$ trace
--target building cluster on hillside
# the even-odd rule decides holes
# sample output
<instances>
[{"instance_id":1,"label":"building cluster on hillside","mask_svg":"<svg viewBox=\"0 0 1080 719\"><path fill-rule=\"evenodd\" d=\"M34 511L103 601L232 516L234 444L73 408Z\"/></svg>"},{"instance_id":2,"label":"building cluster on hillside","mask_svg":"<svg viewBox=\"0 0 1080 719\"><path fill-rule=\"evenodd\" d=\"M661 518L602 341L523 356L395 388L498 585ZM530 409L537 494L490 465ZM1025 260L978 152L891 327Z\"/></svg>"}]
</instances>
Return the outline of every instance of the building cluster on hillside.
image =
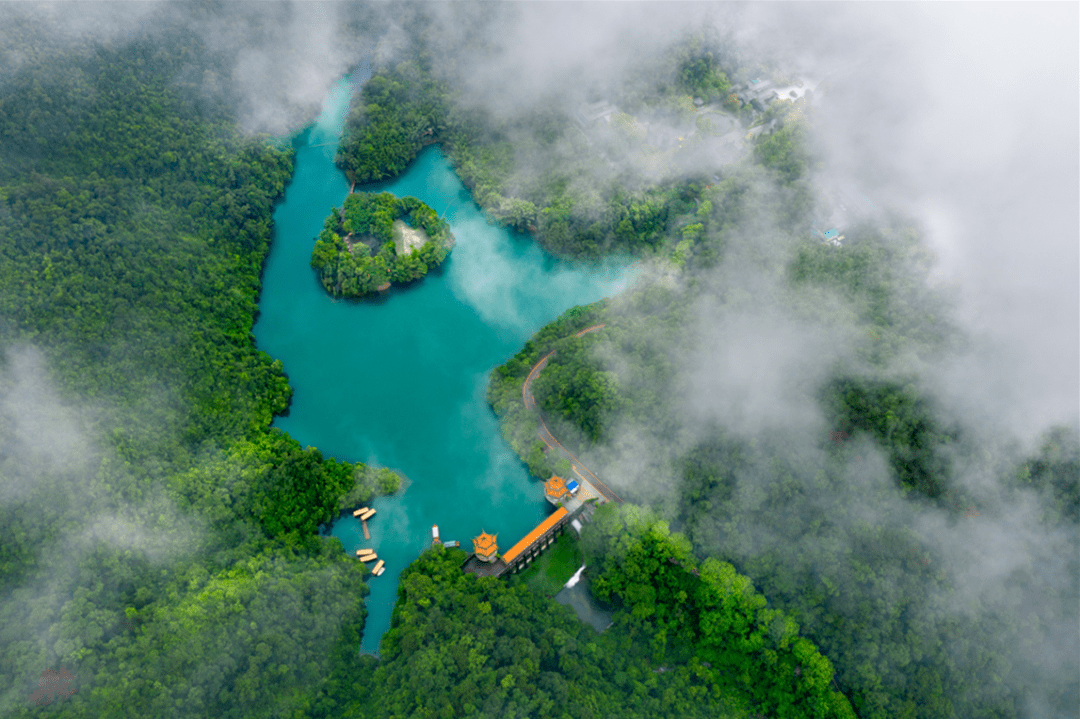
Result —
<instances>
[{"instance_id":1,"label":"building cluster on hillside","mask_svg":"<svg viewBox=\"0 0 1080 719\"><path fill-rule=\"evenodd\" d=\"M806 96L812 96L812 89L803 81L796 85L778 86L771 80L758 78L741 84L731 89L743 103L748 103L759 112L763 112L772 102L782 99L794 100Z\"/></svg>"},{"instance_id":2,"label":"building cluster on hillside","mask_svg":"<svg viewBox=\"0 0 1080 719\"><path fill-rule=\"evenodd\" d=\"M699 149L719 164L728 164L743 156L748 150L747 142L762 135L773 134L780 126L779 119L745 128L746 118L741 123L718 104L706 104L702 97L694 97L692 101L696 116L709 117L717 127L704 138L704 146ZM731 91L745 107L751 108L753 117L759 116L774 102L782 99L793 100L812 97L813 90L811 82L799 80L797 84L781 86L770 79L758 78L732 86ZM699 132L692 121L684 126L638 119L645 132L644 141L653 148L664 151L678 149ZM620 112L619 107L603 99L596 102L579 105L573 114L573 119L592 147L589 130L611 124L614 116ZM601 158L610 163L609 159L598 150Z\"/></svg>"}]
</instances>

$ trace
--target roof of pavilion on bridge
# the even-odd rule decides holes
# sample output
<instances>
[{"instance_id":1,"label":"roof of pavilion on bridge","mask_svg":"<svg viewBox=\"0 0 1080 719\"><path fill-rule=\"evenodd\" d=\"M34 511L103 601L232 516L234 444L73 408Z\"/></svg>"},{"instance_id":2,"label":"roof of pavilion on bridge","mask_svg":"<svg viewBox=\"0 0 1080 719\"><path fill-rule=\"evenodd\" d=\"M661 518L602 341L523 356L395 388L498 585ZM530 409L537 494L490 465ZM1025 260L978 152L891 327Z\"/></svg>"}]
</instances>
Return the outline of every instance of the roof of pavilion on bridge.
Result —
<instances>
[{"instance_id":1,"label":"roof of pavilion on bridge","mask_svg":"<svg viewBox=\"0 0 1080 719\"><path fill-rule=\"evenodd\" d=\"M497 551L496 535L489 534L483 531L479 536L473 538L474 552L479 555L490 555Z\"/></svg>"},{"instance_id":2,"label":"roof of pavilion on bridge","mask_svg":"<svg viewBox=\"0 0 1080 719\"><path fill-rule=\"evenodd\" d=\"M504 554L503 559L508 565L511 562L538 540L545 534L569 513L565 507L560 507L553 514L549 516L516 544L510 550Z\"/></svg>"}]
</instances>

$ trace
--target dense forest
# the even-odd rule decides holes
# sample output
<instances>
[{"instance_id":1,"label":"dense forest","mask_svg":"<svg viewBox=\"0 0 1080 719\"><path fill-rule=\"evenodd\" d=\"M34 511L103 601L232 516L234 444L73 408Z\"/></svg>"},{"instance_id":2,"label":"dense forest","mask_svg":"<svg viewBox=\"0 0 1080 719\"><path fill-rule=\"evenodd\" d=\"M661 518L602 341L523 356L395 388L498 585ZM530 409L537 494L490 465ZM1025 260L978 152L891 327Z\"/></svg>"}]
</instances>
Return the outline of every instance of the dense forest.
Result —
<instances>
[{"instance_id":1,"label":"dense forest","mask_svg":"<svg viewBox=\"0 0 1080 719\"><path fill-rule=\"evenodd\" d=\"M832 666L807 640L798 636L798 625L781 612L767 608L765 599L729 564L710 559L698 568L685 538L669 531L666 523L635 507L604 506L582 534L597 596L619 607L612 627L600 635L582 623L567 608L495 578L480 578L460 572L465 552L438 546L427 551L402 573L391 628L382 642L380 662L365 659L373 692L352 702L346 716L560 717L853 717L849 703L831 684Z\"/></svg>"},{"instance_id":2,"label":"dense forest","mask_svg":"<svg viewBox=\"0 0 1080 719\"><path fill-rule=\"evenodd\" d=\"M611 683L607 682L609 656L564 607L501 584L482 586L457 572L457 559L421 558L406 584L445 582L448 597L482 594L490 613L449 615L456 621L485 620L475 660L465 662L458 693L445 698L438 681L417 695L410 671L426 654L408 651L418 631L446 631L448 618L432 613L409 621L405 594L380 672L386 687L366 681L373 659L358 657L367 570L317 531L346 508L396 490L399 477L389 470L339 463L269 427L273 416L287 410L291 392L281 364L255 349L251 331L270 234L270 212L290 178L292 150L267 138L240 134L227 85L229 61L178 22L118 43L54 40L46 24L11 13L4 51L23 51L23 63L3 75L0 163L0 308L4 353L0 372L1 476L0 543L1 710L10 717L47 711L66 716L329 716L359 699L407 713L448 699L485 715L565 704L572 716L623 714L750 717L754 706L841 705L827 687L828 665L806 644L783 661L804 661L808 681L792 685L747 683L760 656L714 658L744 672L733 680L695 660L665 672L650 666L658 650L641 637L612 630L603 641L638 642ZM433 238L444 240L443 229L418 206L402 208ZM35 693L48 670L72 678L59 694ZM571 686L592 697L571 708Z\"/></svg>"},{"instance_id":3,"label":"dense forest","mask_svg":"<svg viewBox=\"0 0 1080 719\"><path fill-rule=\"evenodd\" d=\"M269 426L289 405L291 390L281 364L255 348L252 331L273 211L293 170L289 144L240 133L228 77L234 60L174 19L124 41L59 40L48 25L8 12L0 76L0 704L4 716L269 716L852 717L1023 717L1037 699L1046 716L1067 716L1080 701L1075 655L1044 652L1047 633L1075 634L1080 510L1080 444L1075 427L1051 430L1030 457L972 431L943 409L920 365L965 343L953 324L948 289L931 286L919 229L903 218L849 228L843 247L824 246L806 233L815 200L804 113L792 102L757 113L731 92L748 72L707 37L692 38L644 64L623 85L590 95L620 107L610 130L590 140L557 108L507 119L459 102L454 66L432 48L433 20L413 7L400 17L407 47L363 85L338 160L357 183L397 176L425 143L439 142L491 220L531 234L549 251L578 258L629 251L649 260L643 280L622 296L565 312L492 373L487 395L509 443L538 478L552 472L520 385L539 356L558 350L532 388L548 426L631 504L602 507L580 537L593 594L614 612L614 626L597 635L568 609L519 585L461 574L459 550L432 548L404 571L380 658L359 655L368 570L318 531L346 509L399 488L392 470L337 462ZM686 358L716 356L703 325L736 331L741 321L790 329L806 325L854 350L796 370L787 390L809 414L735 427L693 408L717 372L693 373ZM318 269L371 247L394 282L438 264L420 253L448 237L427 208L357 193L327 220ZM930 531L960 540L973 517L1002 507L1037 508L1042 543L994 596L973 594L955 570L959 550L928 539ZM696 125L693 97L721 105L744 128L777 118L779 130L757 138L749 155L713 174L692 169L693 143L660 151L643 144L638 115ZM399 213L432 238L394 278L393 218ZM31 699L47 669L66 671L72 691L39 708ZM994 479L1000 502L990 507L967 493L961 471L972 466ZM350 250L345 238L361 229L365 214L373 231ZM190 10L212 24L220 9L209 3ZM600 322L607 327L576 339L572 333Z\"/></svg>"},{"instance_id":4,"label":"dense forest","mask_svg":"<svg viewBox=\"0 0 1080 719\"><path fill-rule=\"evenodd\" d=\"M397 198L385 192L374 195L355 191L347 197L342 208L334 208L326 220L312 252L311 264L324 288L335 297L358 298L387 288L393 283L405 283L421 278L444 261L452 248L454 239L447 222L438 217L434 210L414 197ZM406 244L406 233L415 234L420 244L411 246Z\"/></svg>"},{"instance_id":5,"label":"dense forest","mask_svg":"<svg viewBox=\"0 0 1080 719\"><path fill-rule=\"evenodd\" d=\"M338 541L319 539L318 530L345 508L396 488L394 473L325 459L269 425L273 416L288 410L291 392L280 363L255 349L251 331L270 234L271 210L292 174L292 149L238 132L227 93L208 94L197 78L227 77L228 62L180 23L115 44L90 40L59 42L49 27L17 13L7 13L4 51L21 53L22 63L4 74L0 103L0 427L0 714L26 717L44 711L29 700L46 669L69 672L71 696L58 696L46 710L69 716L293 716L315 707L334 680L352 670L364 621L365 567L346 557Z\"/></svg>"},{"instance_id":6,"label":"dense forest","mask_svg":"<svg viewBox=\"0 0 1080 719\"><path fill-rule=\"evenodd\" d=\"M900 356L940 356L961 342L948 320L949 297L926 283L927 256L915 230L900 223L849 229L843 248L773 232L769 248L754 247L750 260L724 231L750 199L756 211L784 212L777 199L747 198L739 175L703 192L700 239L688 254L680 284L650 280L620 297L572 310L539 332L514 359L494 371L488 397L503 423L503 434L537 477L554 471L537 436L537 419L521 402L521 383L537 360L553 349L557 351L531 387L541 412L552 432L627 500L653 507L684 532L698 558L721 558L751 578L773 606L792 618L836 668L836 680L860 717L1022 716L1032 697L1050 697L1048 711L1066 714L1078 697L1073 658L1063 666L1044 664L1038 674L1012 658L1018 647L1034 647L1046 616L1073 623L1079 583L1076 556L1080 502L1080 443L1073 428L1051 430L1037 455L1003 462L1010 453L988 448L943 412L918 374L897 376L888 370ZM788 386L794 407L804 402L827 424L802 426L785 418L748 436L709 417L699 423L686 412L706 375L687 375L685 358L704 351L700 330L702 301L718 324L746 314L763 321L780 312L825 332L838 325L858 327L853 356L838 358ZM959 534L977 513L990 512L953 479L958 466L984 469L999 482L1005 506L1021 506L1039 496L1048 546L1034 550L1041 563L1013 570L1009 587L1038 587L1037 607L1014 592L956 610L954 597L963 589L959 577L946 570L948 550L916 530L921 515L941 518L937 538ZM725 253L750 267L776 262L782 267L769 293L752 297L729 277L719 288L708 272ZM607 326L579 338L573 333L600 322ZM868 476L891 477L891 482L867 483ZM854 519L861 514L879 517L877 522ZM805 434L819 425L817 438Z\"/></svg>"},{"instance_id":7,"label":"dense forest","mask_svg":"<svg viewBox=\"0 0 1080 719\"><path fill-rule=\"evenodd\" d=\"M619 105L607 143L586 141L568 116L542 103L510 119L461 104L452 67L420 40L431 29L418 20L405 58L377 69L350 118L338 163L356 181L378 180L404 168L423 144L438 141L491 219L531 233L551 252L576 257L625 250L657 259L650 277L623 296L571 311L543 329L492 377L488 398L501 419L503 434L537 478L557 472L537 434L537 417L521 403L521 383L536 361L553 348L558 351L532 388L551 430L632 501L654 508L686 534L698 559L720 558L754 579L772 606L791 617L837 668L837 682L861 717L1023 716L1027 711L1065 712L1079 700L1075 656L1059 667L1033 649L1043 614L1075 627L1077 516L1080 511L1080 449L1075 428L1054 429L1035 456L1017 457L1011 448L986 446L942 410L917 366L960 350L965 340L950 320L952 297L927 279L934 259L924 250L919 229L901 216L854 224L841 247L820 244L807 230L816 200L807 130L810 112L804 104L780 102L757 114L730 92L732 79L747 76L720 47L695 36L617 87L593 95ZM704 305L716 316L810 324L853 350L789 383L793 397L823 422L816 439L804 437L810 426L786 425L751 435L686 417L686 394L695 392L682 360L705 350L696 334ZM935 538L962 533L969 519L992 508L979 505L953 477L963 467L985 470L1018 505L1034 493L1045 508L1043 563L1015 570L1005 595L955 610L964 585L949 570L949 550L916 529L922 516L942 525ZM712 102L725 94L724 107L746 127L777 119L778 130L759 137L750 156L711 175L693 171L648 173L633 163L644 131L631 114L664 107L673 126L694 116L693 94ZM655 164L677 167L686 144L663 153L646 150ZM572 333L599 322L607 328L576 339ZM1010 655L1025 651L1036 673ZM866 488L865 475L890 479ZM859 513L889 519L856 522ZM1056 551L1071 557L1062 564L1050 559ZM1038 586L1038 607L1029 602Z\"/></svg>"},{"instance_id":8,"label":"dense forest","mask_svg":"<svg viewBox=\"0 0 1080 719\"><path fill-rule=\"evenodd\" d=\"M717 39L701 34L678 44L662 58L642 64L626 82L607 90L620 109L609 126L590 127L591 140L562 107L563 98L545 98L505 118L464 102L458 63L432 49L431 42L438 30L422 12L410 17L407 53L376 67L354 102L336 160L351 182L366 183L394 177L405 169L425 144L438 143L491 221L531 234L550 252L569 257L596 257L610 252L653 253L668 240L668 230L698 198L712 171L698 168L688 175L684 168L699 151L712 119L695 116L694 94L705 103L719 101L732 86L725 71L741 76L750 70L734 67ZM796 183L812 162L795 120L785 132L765 137L752 159L775 172L789 192L789 216L796 217L809 210L809 194ZM790 117L800 108L789 102L762 115L732 94L720 116L733 118L736 127ZM660 149L645 141L645 129L632 113L655 118L653 124L701 130L679 147Z\"/></svg>"}]
</instances>

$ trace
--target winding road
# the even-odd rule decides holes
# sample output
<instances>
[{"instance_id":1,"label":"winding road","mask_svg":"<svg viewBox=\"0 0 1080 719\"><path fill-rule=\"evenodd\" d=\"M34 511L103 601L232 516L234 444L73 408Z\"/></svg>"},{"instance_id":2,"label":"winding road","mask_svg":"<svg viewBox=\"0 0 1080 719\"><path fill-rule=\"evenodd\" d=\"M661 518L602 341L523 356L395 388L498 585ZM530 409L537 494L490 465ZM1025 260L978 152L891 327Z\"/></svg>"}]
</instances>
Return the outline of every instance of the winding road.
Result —
<instances>
[{"instance_id":1,"label":"winding road","mask_svg":"<svg viewBox=\"0 0 1080 719\"><path fill-rule=\"evenodd\" d=\"M578 478L596 489L606 500L618 503L624 502L590 470L583 464L552 435L541 414L537 411L540 424L539 436L549 448L556 449L568 459L574 472ZM522 387L522 396L526 409L536 410L536 402L531 390L532 382L554 354L554 349L538 361L526 378ZM589 332L604 328L606 324L599 324L587 328L574 335L580 337Z\"/></svg>"}]
</instances>

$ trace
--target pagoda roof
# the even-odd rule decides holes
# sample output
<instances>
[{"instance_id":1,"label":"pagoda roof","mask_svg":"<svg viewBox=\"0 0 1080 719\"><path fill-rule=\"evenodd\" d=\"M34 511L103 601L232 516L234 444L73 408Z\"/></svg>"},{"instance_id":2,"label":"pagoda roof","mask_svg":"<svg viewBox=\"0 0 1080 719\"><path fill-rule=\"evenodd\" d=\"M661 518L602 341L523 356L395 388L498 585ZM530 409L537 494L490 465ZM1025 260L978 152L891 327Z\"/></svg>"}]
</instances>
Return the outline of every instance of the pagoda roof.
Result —
<instances>
[{"instance_id":1,"label":"pagoda roof","mask_svg":"<svg viewBox=\"0 0 1080 719\"><path fill-rule=\"evenodd\" d=\"M494 535L483 532L473 539L474 549L475 553L485 555L491 554L498 550L496 540L497 534Z\"/></svg>"},{"instance_id":2,"label":"pagoda roof","mask_svg":"<svg viewBox=\"0 0 1080 719\"><path fill-rule=\"evenodd\" d=\"M545 484L545 494L550 497L557 499L563 496L569 491L565 480L557 475L553 475Z\"/></svg>"}]
</instances>

